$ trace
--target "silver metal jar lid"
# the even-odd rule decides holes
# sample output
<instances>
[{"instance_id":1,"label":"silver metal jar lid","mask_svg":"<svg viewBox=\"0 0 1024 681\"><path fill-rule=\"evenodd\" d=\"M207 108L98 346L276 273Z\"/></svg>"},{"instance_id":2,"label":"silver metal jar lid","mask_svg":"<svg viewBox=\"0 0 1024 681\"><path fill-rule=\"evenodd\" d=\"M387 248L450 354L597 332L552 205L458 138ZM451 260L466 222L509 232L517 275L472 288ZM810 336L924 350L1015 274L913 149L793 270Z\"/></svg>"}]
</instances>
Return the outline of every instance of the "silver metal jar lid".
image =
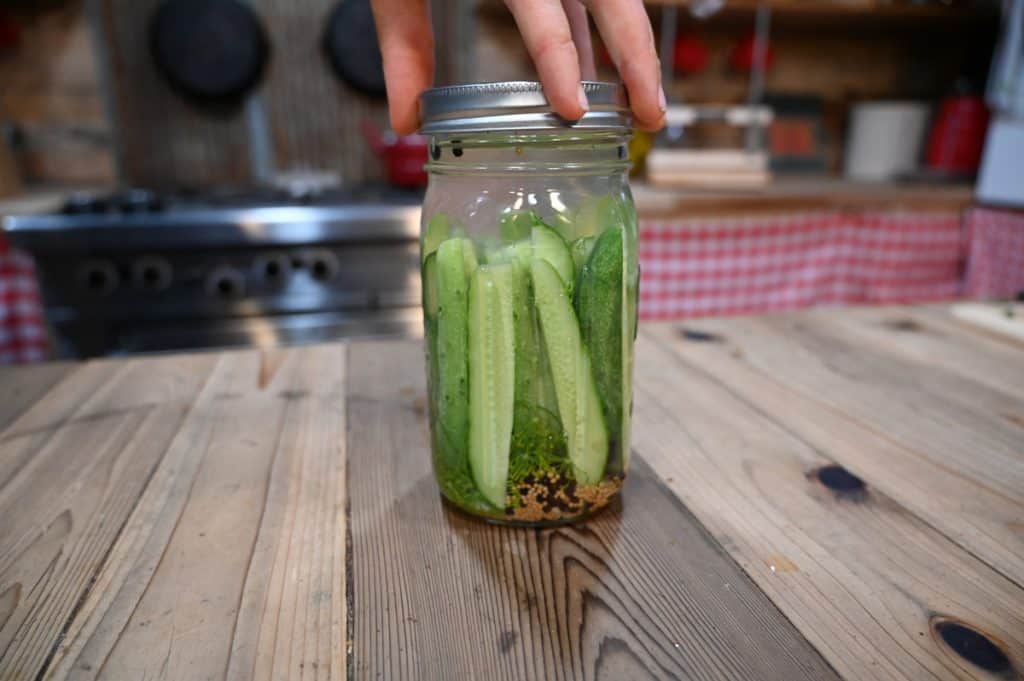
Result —
<instances>
[{"instance_id":1,"label":"silver metal jar lid","mask_svg":"<svg viewBox=\"0 0 1024 681\"><path fill-rule=\"evenodd\" d=\"M543 93L540 83L531 81L507 81L503 82L468 84L435 88L425 91L420 98L423 134L477 133L519 131L569 130L574 129L590 132L601 131L627 133L633 128L625 87L616 83L586 81L582 84L589 103L589 111L578 121L567 121L555 114Z\"/></svg>"}]
</instances>

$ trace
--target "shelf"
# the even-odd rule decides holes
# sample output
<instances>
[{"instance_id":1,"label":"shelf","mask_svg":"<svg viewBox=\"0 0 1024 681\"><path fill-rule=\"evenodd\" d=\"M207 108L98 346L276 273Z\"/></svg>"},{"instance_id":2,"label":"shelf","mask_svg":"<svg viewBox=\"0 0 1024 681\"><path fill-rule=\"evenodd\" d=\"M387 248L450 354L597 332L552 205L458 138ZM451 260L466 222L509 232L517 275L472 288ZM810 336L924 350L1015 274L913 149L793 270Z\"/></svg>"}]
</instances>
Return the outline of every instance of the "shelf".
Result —
<instances>
[{"instance_id":1,"label":"shelf","mask_svg":"<svg viewBox=\"0 0 1024 681\"><path fill-rule=\"evenodd\" d=\"M848 2L830 2L826 0L765 0L775 17L796 20L823 21L845 21L853 20L857 23L900 24L919 26L923 24L937 24L950 25L968 23L995 23L999 16L998 6L981 0L971 0L949 5L935 3L927 4L893 3L868 1ZM752 14L763 0L726 0L725 6L708 20L713 21L720 18L734 18ZM690 0L644 0L649 7L671 6L688 7Z\"/></svg>"},{"instance_id":2,"label":"shelf","mask_svg":"<svg viewBox=\"0 0 1024 681\"><path fill-rule=\"evenodd\" d=\"M842 178L821 176L782 176L760 188L728 190L707 190L653 186L642 180L632 180L631 185L638 212L642 217L655 218L736 215L836 209L915 210L929 212L960 212L974 203L973 186L968 184L932 184L870 183L850 181Z\"/></svg>"}]
</instances>

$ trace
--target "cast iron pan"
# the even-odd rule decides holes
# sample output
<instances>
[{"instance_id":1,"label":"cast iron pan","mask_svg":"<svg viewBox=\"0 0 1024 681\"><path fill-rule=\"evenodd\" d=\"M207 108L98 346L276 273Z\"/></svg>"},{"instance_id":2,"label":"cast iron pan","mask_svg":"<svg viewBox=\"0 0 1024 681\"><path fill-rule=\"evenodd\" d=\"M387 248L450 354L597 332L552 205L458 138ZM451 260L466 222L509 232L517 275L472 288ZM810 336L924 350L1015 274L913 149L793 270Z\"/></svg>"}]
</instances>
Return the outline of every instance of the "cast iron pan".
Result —
<instances>
[{"instance_id":1,"label":"cast iron pan","mask_svg":"<svg viewBox=\"0 0 1024 681\"><path fill-rule=\"evenodd\" d=\"M339 77L355 89L370 96L382 97L386 94L381 55L369 0L342 0L329 15L323 41L324 48L333 68Z\"/></svg>"},{"instance_id":2,"label":"cast iron pan","mask_svg":"<svg viewBox=\"0 0 1024 681\"><path fill-rule=\"evenodd\" d=\"M239 99L259 82L269 56L269 44L263 27L253 10L237 0L165 0L154 13L150 25L150 50L157 66L170 83L182 94L197 99L223 103Z\"/></svg>"}]
</instances>

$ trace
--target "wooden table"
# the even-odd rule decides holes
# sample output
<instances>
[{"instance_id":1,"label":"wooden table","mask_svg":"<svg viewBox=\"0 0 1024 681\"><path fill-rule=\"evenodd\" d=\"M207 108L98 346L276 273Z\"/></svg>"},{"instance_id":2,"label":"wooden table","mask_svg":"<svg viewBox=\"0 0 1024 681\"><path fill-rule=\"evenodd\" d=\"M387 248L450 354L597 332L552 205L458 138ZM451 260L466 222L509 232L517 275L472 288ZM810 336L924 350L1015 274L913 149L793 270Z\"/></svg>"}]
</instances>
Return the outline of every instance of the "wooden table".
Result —
<instances>
[{"instance_id":1,"label":"wooden table","mask_svg":"<svg viewBox=\"0 0 1024 681\"><path fill-rule=\"evenodd\" d=\"M421 350L415 342L360 342L271 352L239 351L4 369L0 380L0 678L353 679L1012 679L1024 672L1024 344L972 329L939 308L847 310L645 327L638 342L634 464L620 504L581 527L548 530L504 529L469 520L443 507L429 471Z\"/></svg>"}]
</instances>

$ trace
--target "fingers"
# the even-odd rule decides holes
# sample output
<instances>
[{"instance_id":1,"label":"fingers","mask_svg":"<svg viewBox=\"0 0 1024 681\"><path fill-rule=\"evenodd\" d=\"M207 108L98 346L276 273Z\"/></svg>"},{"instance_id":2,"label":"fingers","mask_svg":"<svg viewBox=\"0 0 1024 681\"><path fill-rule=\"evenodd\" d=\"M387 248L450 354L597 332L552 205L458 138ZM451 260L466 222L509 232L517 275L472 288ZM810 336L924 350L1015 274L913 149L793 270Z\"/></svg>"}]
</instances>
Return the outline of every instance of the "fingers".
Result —
<instances>
[{"instance_id":1,"label":"fingers","mask_svg":"<svg viewBox=\"0 0 1024 681\"><path fill-rule=\"evenodd\" d=\"M596 68L589 24L587 16L587 10L580 0L561 0L563 9L568 19L572 38L578 54L578 59L582 80L596 80Z\"/></svg>"},{"instance_id":2,"label":"fingers","mask_svg":"<svg viewBox=\"0 0 1024 681\"><path fill-rule=\"evenodd\" d=\"M567 17L560 0L506 0L535 65L546 96L554 111L565 119L575 121L582 117L587 108L586 99L580 83L580 66L577 51Z\"/></svg>"},{"instance_id":3,"label":"fingers","mask_svg":"<svg viewBox=\"0 0 1024 681\"><path fill-rule=\"evenodd\" d=\"M649 19L641 0L588 0L587 5L594 18L606 46L629 93L630 103L638 127L647 130L657 130L664 126L665 97L662 88L659 64Z\"/></svg>"},{"instance_id":4,"label":"fingers","mask_svg":"<svg viewBox=\"0 0 1024 681\"><path fill-rule=\"evenodd\" d=\"M419 127L418 96L432 85L434 70L434 46L428 9L427 0L371 0L383 61L391 125L398 134L410 134Z\"/></svg>"}]
</instances>

